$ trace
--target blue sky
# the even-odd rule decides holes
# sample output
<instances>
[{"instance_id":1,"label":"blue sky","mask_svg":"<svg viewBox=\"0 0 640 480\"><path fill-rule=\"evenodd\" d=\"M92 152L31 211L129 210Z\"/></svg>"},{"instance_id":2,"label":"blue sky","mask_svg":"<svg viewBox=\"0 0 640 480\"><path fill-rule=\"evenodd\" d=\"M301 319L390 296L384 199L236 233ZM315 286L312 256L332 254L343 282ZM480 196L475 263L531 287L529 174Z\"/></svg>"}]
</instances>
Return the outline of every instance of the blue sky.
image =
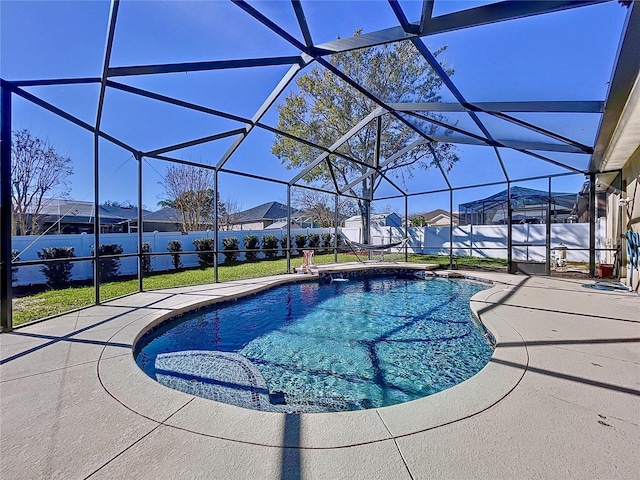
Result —
<instances>
[{"instance_id":1,"label":"blue sky","mask_svg":"<svg viewBox=\"0 0 640 480\"><path fill-rule=\"evenodd\" d=\"M455 68L454 81L468 101L525 100L604 100L626 12L616 1L605 4L427 37L424 43L434 48L447 44L446 61ZM111 66L289 55L300 53L230 2L121 1ZM37 2L3 0L0 4L1 26L0 76L9 80L100 75L109 8L108 1ZM107 132L141 150L154 149L235 128L240 124L108 89L102 127ZM119 78L121 82L251 118L288 67L264 67L255 69ZM71 198L93 200L92 135L18 98L14 102L13 129L29 128L37 136L47 137L58 151L74 160ZM387 1L302 1L315 43L351 36L356 27L368 32L397 25ZM128 152L101 141L101 200L136 200L136 163ZM272 134L255 129L227 166L285 180L296 174L284 169L270 153ZM462 146L457 150L461 160L451 172L451 182L459 186L502 180L501 170L490 148ZM93 124L99 89L94 85L29 88L30 92ZM588 144L593 142L600 118L595 114L524 114L515 116ZM283 186L221 174L221 196L235 198L245 209L270 200L286 201L286 190ZM534 160L523 154L506 149L502 152L507 169L513 178L560 172L555 166ZM162 193L161 182L167 164L151 160L144 163L143 205L153 209ZM250 2L296 37L302 39L289 1ZM231 142L227 139L173 154L178 157L205 163L215 163ZM496 138L540 140L539 135L485 115L482 119ZM446 187L438 171L419 172L405 183L410 192ZM413 212L448 207L448 194L411 198L408 209ZM491 2L435 0L435 16ZM454 198L455 205L500 191L501 187L457 191ZM584 180L578 176L553 180L554 191L577 191ZM418 19L420 1L401 1L409 20ZM555 154L554 158L579 166L587 164L587 156ZM463 128L478 131L467 115L454 113L450 119ZM403 212L404 200L378 202L378 208L389 206ZM269 125L278 121L275 109L264 118ZM526 184L534 188L546 188L546 181ZM380 195L392 194L392 187L381 186ZM444 100L453 100L452 94L443 89Z\"/></svg>"}]
</instances>

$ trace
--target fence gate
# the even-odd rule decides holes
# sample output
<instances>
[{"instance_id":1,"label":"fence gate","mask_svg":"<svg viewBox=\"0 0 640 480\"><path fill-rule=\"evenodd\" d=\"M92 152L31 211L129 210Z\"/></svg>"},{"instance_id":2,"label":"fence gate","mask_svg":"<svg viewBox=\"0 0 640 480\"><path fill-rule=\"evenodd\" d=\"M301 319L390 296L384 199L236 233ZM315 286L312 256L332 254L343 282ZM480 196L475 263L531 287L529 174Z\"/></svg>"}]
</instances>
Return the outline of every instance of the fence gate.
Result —
<instances>
[{"instance_id":1,"label":"fence gate","mask_svg":"<svg viewBox=\"0 0 640 480\"><path fill-rule=\"evenodd\" d=\"M545 192L521 187L510 187L509 206L511 249L511 262L509 266L510 273L522 273L530 275L550 275L551 267L551 226L552 218L558 213L553 211L555 204L551 190L551 179L549 178L548 187Z\"/></svg>"}]
</instances>

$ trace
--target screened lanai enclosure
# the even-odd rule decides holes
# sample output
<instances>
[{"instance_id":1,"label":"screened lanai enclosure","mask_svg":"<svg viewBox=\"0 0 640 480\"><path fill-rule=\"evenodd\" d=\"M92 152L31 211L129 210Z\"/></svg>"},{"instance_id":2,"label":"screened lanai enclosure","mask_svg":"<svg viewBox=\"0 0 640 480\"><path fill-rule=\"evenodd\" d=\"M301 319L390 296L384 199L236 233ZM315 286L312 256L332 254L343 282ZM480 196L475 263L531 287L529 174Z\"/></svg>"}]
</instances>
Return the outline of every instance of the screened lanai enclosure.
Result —
<instances>
[{"instance_id":1,"label":"screened lanai enclosure","mask_svg":"<svg viewBox=\"0 0 640 480\"><path fill-rule=\"evenodd\" d=\"M599 264L616 264L621 242L606 228L603 194L621 190L619 171L600 172L597 168L637 72L638 6L626 1L290 1L112 2L2 2L1 191L2 329L144 290L291 272L300 262L301 249L314 249L320 262L354 261L341 240L345 237L371 245L408 238L404 261L440 261L450 268L462 257L497 259L509 272L528 271L521 266L533 262L547 275L556 266L557 252L593 277ZM240 223L237 215L253 206L277 201L283 213L271 223ZM446 211L449 219L434 227L409 225L410 213ZM398 225L377 225L371 214L397 214ZM340 224L352 214L362 221L353 232ZM319 205L331 213L321 220L312 210ZM30 163L34 144L43 162ZM47 206L48 223L38 220ZM40 183L28 177L42 171ZM75 221L72 234L62 227Z\"/></svg>"}]
</instances>

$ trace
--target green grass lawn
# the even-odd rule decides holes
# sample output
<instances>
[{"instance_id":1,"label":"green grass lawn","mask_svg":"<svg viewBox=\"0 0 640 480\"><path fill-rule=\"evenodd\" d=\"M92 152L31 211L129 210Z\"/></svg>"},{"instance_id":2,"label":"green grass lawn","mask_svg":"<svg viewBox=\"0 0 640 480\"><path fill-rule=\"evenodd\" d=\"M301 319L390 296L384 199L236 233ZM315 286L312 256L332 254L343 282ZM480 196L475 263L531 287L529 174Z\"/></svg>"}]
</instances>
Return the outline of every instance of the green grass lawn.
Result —
<instances>
[{"instance_id":1,"label":"green grass lawn","mask_svg":"<svg viewBox=\"0 0 640 480\"><path fill-rule=\"evenodd\" d=\"M94 304L94 290L92 285L62 289L49 290L44 292L13 298L13 326ZM286 274L286 259L279 258L249 263L240 263L228 266L220 265L218 272L220 282L282 274ZM151 290L181 286L205 284L214 282L214 275L213 268L184 270L176 272L152 275L143 279L143 286L145 290ZM103 283L100 288L100 296L102 301L136 292L138 288L138 279ZM320 254L315 257L318 264L335 262L333 254ZM347 254L339 254L338 261L342 263L356 260L355 256ZM302 257L293 257L291 261L292 269L302 264Z\"/></svg>"},{"instance_id":2,"label":"green grass lawn","mask_svg":"<svg viewBox=\"0 0 640 480\"><path fill-rule=\"evenodd\" d=\"M13 326L94 304L94 286L84 286L52 290L13 298ZM282 274L286 274L286 259L279 258L271 260L265 260L249 263L240 263L233 265L220 265L218 273L220 282ZM143 279L144 290L152 290L172 287L212 283L214 279L213 268L184 270L172 273L155 274ZM136 292L138 288L138 279L106 283L100 286L100 296L102 301ZM506 260L466 257L458 257L458 268L497 268L506 267ZM416 263L435 263L444 268L449 267L449 256L411 254L408 261ZM334 263L334 254L317 254L314 262L319 264ZM356 261L356 257L351 254L340 253L337 258L339 263ZM302 264L302 257L293 257L291 261L292 269ZM394 259L393 255L387 255L386 259ZM404 259L402 255L397 257L400 262Z\"/></svg>"}]
</instances>

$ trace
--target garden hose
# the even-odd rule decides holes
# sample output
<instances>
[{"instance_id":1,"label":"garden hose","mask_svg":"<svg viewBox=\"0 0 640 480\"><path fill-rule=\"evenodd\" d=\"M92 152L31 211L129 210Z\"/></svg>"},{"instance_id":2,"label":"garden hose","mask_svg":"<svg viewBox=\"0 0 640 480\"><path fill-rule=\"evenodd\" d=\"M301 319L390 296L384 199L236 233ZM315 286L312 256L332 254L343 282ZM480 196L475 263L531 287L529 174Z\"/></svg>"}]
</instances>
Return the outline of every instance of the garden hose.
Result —
<instances>
[{"instance_id":1,"label":"garden hose","mask_svg":"<svg viewBox=\"0 0 640 480\"><path fill-rule=\"evenodd\" d=\"M630 269L629 290L632 291L633 289L633 276L634 270L638 268L639 263L640 249L640 233L628 230L625 235L626 239L627 255Z\"/></svg>"},{"instance_id":2,"label":"garden hose","mask_svg":"<svg viewBox=\"0 0 640 480\"><path fill-rule=\"evenodd\" d=\"M633 268L638 268L639 263L640 249L640 233L629 230L625 234L627 245L627 254L629 265Z\"/></svg>"}]
</instances>

